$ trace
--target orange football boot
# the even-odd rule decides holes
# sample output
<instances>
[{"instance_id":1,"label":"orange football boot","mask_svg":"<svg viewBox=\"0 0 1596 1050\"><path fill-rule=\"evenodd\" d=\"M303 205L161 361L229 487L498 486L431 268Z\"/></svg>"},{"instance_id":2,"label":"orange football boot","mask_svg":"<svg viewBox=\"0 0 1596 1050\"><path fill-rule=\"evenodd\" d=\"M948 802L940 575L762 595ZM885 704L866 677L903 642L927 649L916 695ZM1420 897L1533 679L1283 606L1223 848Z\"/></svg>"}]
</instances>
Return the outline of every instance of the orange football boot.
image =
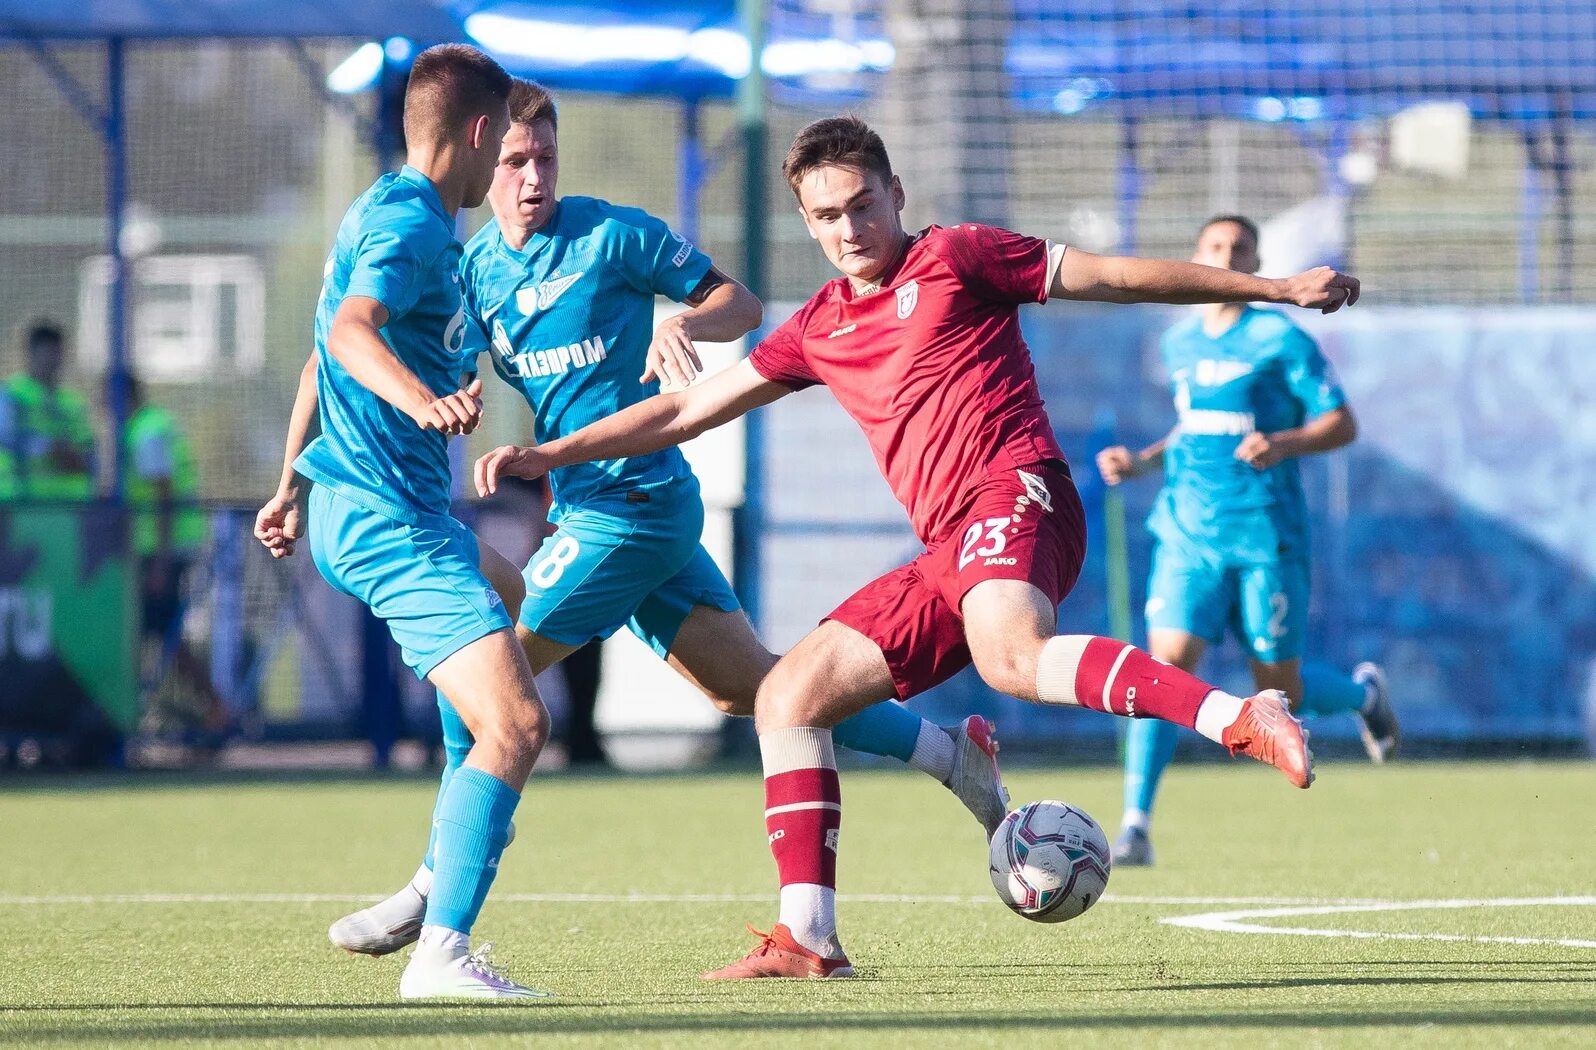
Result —
<instances>
[{"instance_id":1,"label":"orange football boot","mask_svg":"<svg viewBox=\"0 0 1596 1050\"><path fill-rule=\"evenodd\" d=\"M1245 700L1236 721L1222 733L1222 743L1233 754L1244 754L1276 767L1297 787L1307 789L1313 781L1312 754L1307 745L1308 733L1290 711L1284 694L1278 690L1266 690Z\"/></svg>"},{"instance_id":2,"label":"orange football boot","mask_svg":"<svg viewBox=\"0 0 1596 1050\"><path fill-rule=\"evenodd\" d=\"M818 978L851 977L855 973L847 958L825 958L799 944L785 925L778 923L768 935L750 925L745 928L762 942L740 960L728 966L701 974L704 980L729 980L759 978Z\"/></svg>"}]
</instances>

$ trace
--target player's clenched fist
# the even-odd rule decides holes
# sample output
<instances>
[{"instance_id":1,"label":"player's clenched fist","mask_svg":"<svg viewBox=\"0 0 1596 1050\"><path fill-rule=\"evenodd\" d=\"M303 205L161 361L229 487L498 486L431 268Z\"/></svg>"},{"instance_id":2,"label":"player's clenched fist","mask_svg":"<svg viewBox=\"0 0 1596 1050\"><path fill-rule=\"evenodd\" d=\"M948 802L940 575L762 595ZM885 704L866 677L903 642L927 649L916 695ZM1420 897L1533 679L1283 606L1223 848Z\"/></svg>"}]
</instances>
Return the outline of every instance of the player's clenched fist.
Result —
<instances>
[{"instance_id":1,"label":"player's clenched fist","mask_svg":"<svg viewBox=\"0 0 1596 1050\"><path fill-rule=\"evenodd\" d=\"M468 434L473 432L481 422L483 407L481 399L482 381L478 377L463 389L433 400L421 406L412 416L423 430L436 430L448 435Z\"/></svg>"},{"instance_id":2,"label":"player's clenched fist","mask_svg":"<svg viewBox=\"0 0 1596 1050\"><path fill-rule=\"evenodd\" d=\"M1244 436L1234 452L1235 458L1242 461L1259 470L1264 470L1274 466L1287 457L1288 449L1281 443L1260 432L1254 431Z\"/></svg>"},{"instance_id":3,"label":"player's clenched fist","mask_svg":"<svg viewBox=\"0 0 1596 1050\"><path fill-rule=\"evenodd\" d=\"M1284 292L1281 300L1306 309L1318 309L1327 314L1356 303L1360 292L1360 283L1357 278L1339 272L1330 267L1323 266L1280 280Z\"/></svg>"},{"instance_id":4,"label":"player's clenched fist","mask_svg":"<svg viewBox=\"0 0 1596 1050\"><path fill-rule=\"evenodd\" d=\"M257 513L253 534L269 551L273 557L278 559L292 555L297 541L303 535L301 526L300 505L297 497L278 494Z\"/></svg>"},{"instance_id":5,"label":"player's clenched fist","mask_svg":"<svg viewBox=\"0 0 1596 1050\"><path fill-rule=\"evenodd\" d=\"M479 496L487 497L496 493L498 481L503 476L517 477L529 480L539 478L551 468L537 447L508 445L498 447L478 459L475 465L475 481Z\"/></svg>"},{"instance_id":6,"label":"player's clenched fist","mask_svg":"<svg viewBox=\"0 0 1596 1050\"><path fill-rule=\"evenodd\" d=\"M1105 482L1109 485L1116 485L1123 481L1136 477L1141 473L1139 459L1124 446L1115 446L1101 450L1096 458L1098 468Z\"/></svg>"}]
</instances>

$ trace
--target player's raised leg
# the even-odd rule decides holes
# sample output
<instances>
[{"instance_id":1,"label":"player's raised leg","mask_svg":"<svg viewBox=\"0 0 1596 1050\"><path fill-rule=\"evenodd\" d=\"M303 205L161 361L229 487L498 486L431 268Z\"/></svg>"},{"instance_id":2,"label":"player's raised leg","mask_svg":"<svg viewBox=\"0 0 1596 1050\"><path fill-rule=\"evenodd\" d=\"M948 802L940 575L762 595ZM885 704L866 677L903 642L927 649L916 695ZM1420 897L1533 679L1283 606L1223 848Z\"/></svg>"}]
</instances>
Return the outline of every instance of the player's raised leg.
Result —
<instances>
[{"instance_id":1,"label":"player's raised leg","mask_svg":"<svg viewBox=\"0 0 1596 1050\"><path fill-rule=\"evenodd\" d=\"M1310 572L1305 557L1283 557L1247 566L1238 573L1237 617L1236 630L1248 649L1254 680L1259 689L1278 689L1290 697L1294 711L1306 719L1347 713L1357 716L1367 753L1374 762L1383 762L1397 744L1401 730L1384 688L1384 677L1374 665L1363 665L1350 676L1323 664L1302 661L1310 590Z\"/></svg>"},{"instance_id":2,"label":"player's raised leg","mask_svg":"<svg viewBox=\"0 0 1596 1050\"><path fill-rule=\"evenodd\" d=\"M1350 675L1325 664L1310 661L1302 663L1300 670L1300 712L1306 716L1318 717L1340 713L1350 713L1356 716L1366 752L1372 762L1382 763L1391 757L1400 740L1400 725L1388 695L1383 672L1378 665L1367 662L1358 664ZM1255 677L1260 669L1255 667Z\"/></svg>"},{"instance_id":3,"label":"player's raised leg","mask_svg":"<svg viewBox=\"0 0 1596 1050\"><path fill-rule=\"evenodd\" d=\"M1030 584L1011 580L990 580L976 585L965 597L963 608L972 656L984 680L993 688L1035 702L1073 705L1138 718L1158 718L1194 729L1237 754L1245 754L1276 767L1295 785L1306 789L1314 777L1305 733L1280 692L1269 689L1247 699L1235 697L1128 644L1111 639L1085 635L1054 635L1056 611L1046 595Z\"/></svg>"},{"instance_id":4,"label":"player's raised leg","mask_svg":"<svg viewBox=\"0 0 1596 1050\"><path fill-rule=\"evenodd\" d=\"M778 659L762 645L727 585L690 591L677 587L674 579L639 608L636 624L657 648L665 648L670 665L698 688L722 711L733 716L753 716L757 689ZM833 744L861 753L897 759L948 787L971 812L989 837L1007 812L1007 796L996 761L997 745L991 724L975 715L952 727L937 726L894 701L890 684L875 702L832 728ZM672 597L678 590L697 599L684 618L672 607ZM662 632L679 623L668 637Z\"/></svg>"}]
</instances>

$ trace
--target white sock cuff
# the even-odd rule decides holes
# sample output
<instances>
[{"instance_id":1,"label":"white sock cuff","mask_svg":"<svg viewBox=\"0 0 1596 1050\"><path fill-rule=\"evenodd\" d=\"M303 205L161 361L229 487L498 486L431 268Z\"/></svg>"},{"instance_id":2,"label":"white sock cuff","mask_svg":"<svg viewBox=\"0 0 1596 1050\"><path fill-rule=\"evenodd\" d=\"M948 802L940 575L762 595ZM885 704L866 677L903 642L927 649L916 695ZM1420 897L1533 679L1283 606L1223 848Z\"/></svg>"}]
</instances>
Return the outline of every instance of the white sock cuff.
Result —
<instances>
[{"instance_id":1,"label":"white sock cuff","mask_svg":"<svg viewBox=\"0 0 1596 1050\"><path fill-rule=\"evenodd\" d=\"M1217 743L1223 743L1223 734L1239 717L1244 701L1221 690L1213 689L1206 696L1197 710L1194 727L1198 733Z\"/></svg>"},{"instance_id":2,"label":"white sock cuff","mask_svg":"<svg viewBox=\"0 0 1596 1050\"><path fill-rule=\"evenodd\" d=\"M768 731L758 736L764 774L766 778L799 769L818 768L835 770L836 766L830 728L795 727Z\"/></svg>"},{"instance_id":3,"label":"white sock cuff","mask_svg":"<svg viewBox=\"0 0 1596 1050\"><path fill-rule=\"evenodd\" d=\"M908 761L910 767L927 774L942 783L946 784L953 772L956 745L953 738L942 728L926 720L922 720L916 744Z\"/></svg>"},{"instance_id":4,"label":"white sock cuff","mask_svg":"<svg viewBox=\"0 0 1596 1050\"><path fill-rule=\"evenodd\" d=\"M1050 639L1044 644L1037 663L1037 696L1043 703L1079 705L1075 687L1077 673L1081 659L1088 644L1095 636L1075 635L1059 635Z\"/></svg>"}]
</instances>

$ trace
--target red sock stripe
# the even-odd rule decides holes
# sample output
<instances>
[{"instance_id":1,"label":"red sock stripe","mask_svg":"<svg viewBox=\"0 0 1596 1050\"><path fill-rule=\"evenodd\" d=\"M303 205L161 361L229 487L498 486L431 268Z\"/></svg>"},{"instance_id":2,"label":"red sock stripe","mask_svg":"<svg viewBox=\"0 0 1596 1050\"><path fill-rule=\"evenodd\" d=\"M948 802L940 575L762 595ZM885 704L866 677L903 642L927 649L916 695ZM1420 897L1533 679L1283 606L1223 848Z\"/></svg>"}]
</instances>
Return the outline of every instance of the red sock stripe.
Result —
<instances>
[{"instance_id":1,"label":"red sock stripe","mask_svg":"<svg viewBox=\"0 0 1596 1050\"><path fill-rule=\"evenodd\" d=\"M776 862L781 886L803 883L836 887L836 849L841 820L839 783L836 770L813 768L789 771L766 779L766 823L770 847Z\"/></svg>"},{"instance_id":2,"label":"red sock stripe","mask_svg":"<svg viewBox=\"0 0 1596 1050\"><path fill-rule=\"evenodd\" d=\"M822 802L841 803L840 785L836 769L804 768L773 775L765 779L766 809L806 802Z\"/></svg>"},{"instance_id":3,"label":"red sock stripe","mask_svg":"<svg viewBox=\"0 0 1596 1050\"><path fill-rule=\"evenodd\" d=\"M1158 661L1145 652L1112 639L1093 638L1086 646L1078 666L1075 685L1076 694L1082 706L1134 717L1155 717L1189 727L1195 727L1197 709L1213 687L1185 671Z\"/></svg>"}]
</instances>

